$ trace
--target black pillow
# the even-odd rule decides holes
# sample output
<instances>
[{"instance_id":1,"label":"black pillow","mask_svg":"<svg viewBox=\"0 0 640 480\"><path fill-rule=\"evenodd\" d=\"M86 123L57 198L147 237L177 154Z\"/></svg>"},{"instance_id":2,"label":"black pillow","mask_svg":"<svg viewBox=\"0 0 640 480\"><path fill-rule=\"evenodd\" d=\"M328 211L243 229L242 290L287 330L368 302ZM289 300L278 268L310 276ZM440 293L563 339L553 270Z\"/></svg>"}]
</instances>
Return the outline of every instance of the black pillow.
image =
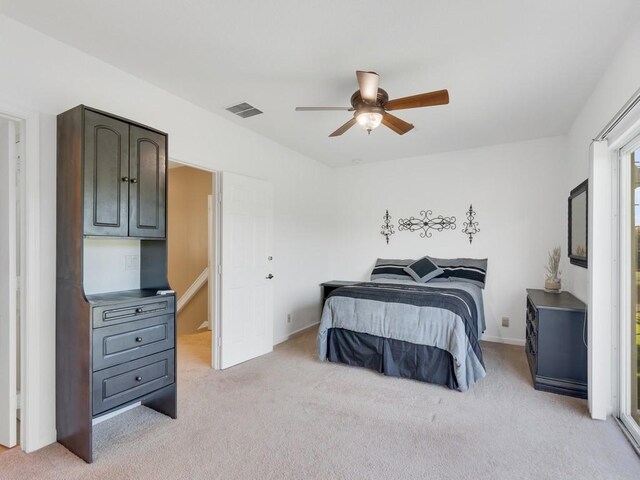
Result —
<instances>
[{"instance_id":1,"label":"black pillow","mask_svg":"<svg viewBox=\"0 0 640 480\"><path fill-rule=\"evenodd\" d=\"M443 270L436 265L429 257L425 256L409 265L403 270L406 272L417 282L424 283L442 274Z\"/></svg>"}]
</instances>

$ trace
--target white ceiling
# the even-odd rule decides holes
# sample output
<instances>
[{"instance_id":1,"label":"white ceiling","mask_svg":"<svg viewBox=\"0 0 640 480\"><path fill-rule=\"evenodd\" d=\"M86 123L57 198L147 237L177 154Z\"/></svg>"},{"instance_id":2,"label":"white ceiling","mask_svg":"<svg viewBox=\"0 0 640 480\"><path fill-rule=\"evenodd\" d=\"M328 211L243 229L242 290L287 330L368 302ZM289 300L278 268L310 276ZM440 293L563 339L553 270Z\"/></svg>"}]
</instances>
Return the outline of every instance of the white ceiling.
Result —
<instances>
[{"instance_id":1,"label":"white ceiling","mask_svg":"<svg viewBox=\"0 0 640 480\"><path fill-rule=\"evenodd\" d=\"M7 15L308 156L333 166L350 165L353 160L376 161L565 134L608 64L613 53L640 19L639 0L480 0L356 1L236 0L232 2L204 0L121 0L99 1L73 0L2 0L2 11ZM375 70L381 75L380 86L395 98L448 87L451 101L450 105L395 112L417 127L402 137L381 126L369 136L356 125L342 137L328 138L328 134L350 118L350 112L294 112L295 106L348 106L350 96L356 89L356 69ZM245 100L265 112L261 115L242 120L223 109Z\"/></svg>"}]
</instances>

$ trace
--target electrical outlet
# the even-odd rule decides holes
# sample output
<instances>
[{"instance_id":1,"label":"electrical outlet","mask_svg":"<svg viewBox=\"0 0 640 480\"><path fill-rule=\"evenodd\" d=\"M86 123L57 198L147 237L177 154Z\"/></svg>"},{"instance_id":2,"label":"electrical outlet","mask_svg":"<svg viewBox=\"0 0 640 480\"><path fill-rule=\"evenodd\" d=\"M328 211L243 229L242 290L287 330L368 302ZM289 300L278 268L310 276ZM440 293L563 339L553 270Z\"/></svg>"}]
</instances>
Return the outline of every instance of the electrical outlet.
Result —
<instances>
[{"instance_id":1,"label":"electrical outlet","mask_svg":"<svg viewBox=\"0 0 640 480\"><path fill-rule=\"evenodd\" d=\"M140 268L140 256L138 255L125 255L125 270L139 270Z\"/></svg>"},{"instance_id":2,"label":"electrical outlet","mask_svg":"<svg viewBox=\"0 0 640 480\"><path fill-rule=\"evenodd\" d=\"M291 314L288 314L287 317L287 323L291 323L292 319L291 318Z\"/></svg>"},{"instance_id":3,"label":"electrical outlet","mask_svg":"<svg viewBox=\"0 0 640 480\"><path fill-rule=\"evenodd\" d=\"M505 327L509 327L509 321L510 321L509 317L502 317L502 326Z\"/></svg>"}]
</instances>

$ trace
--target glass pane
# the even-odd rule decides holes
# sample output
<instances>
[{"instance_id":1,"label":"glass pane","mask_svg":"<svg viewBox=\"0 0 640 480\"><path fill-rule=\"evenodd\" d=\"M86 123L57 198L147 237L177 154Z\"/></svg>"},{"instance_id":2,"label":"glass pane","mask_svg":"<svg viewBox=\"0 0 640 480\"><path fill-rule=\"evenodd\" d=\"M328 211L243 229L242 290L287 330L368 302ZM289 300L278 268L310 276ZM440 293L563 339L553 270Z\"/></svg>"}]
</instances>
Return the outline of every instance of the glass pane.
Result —
<instances>
[{"instance_id":1,"label":"glass pane","mask_svg":"<svg viewBox=\"0 0 640 480\"><path fill-rule=\"evenodd\" d=\"M640 150L638 150L631 155L632 167L632 210L633 214L632 219L633 223L631 247L632 246L631 258L632 262L632 285L635 284L635 288L632 288L632 302L634 314L630 324L631 334L631 377L630 381L631 409L630 413L636 422L640 423L640 303Z\"/></svg>"},{"instance_id":2,"label":"glass pane","mask_svg":"<svg viewBox=\"0 0 640 480\"><path fill-rule=\"evenodd\" d=\"M571 238L572 242L571 247L571 254L581 257L587 257L587 227L586 223L587 219L587 193L585 192L575 197L571 202L572 213L571 214Z\"/></svg>"}]
</instances>

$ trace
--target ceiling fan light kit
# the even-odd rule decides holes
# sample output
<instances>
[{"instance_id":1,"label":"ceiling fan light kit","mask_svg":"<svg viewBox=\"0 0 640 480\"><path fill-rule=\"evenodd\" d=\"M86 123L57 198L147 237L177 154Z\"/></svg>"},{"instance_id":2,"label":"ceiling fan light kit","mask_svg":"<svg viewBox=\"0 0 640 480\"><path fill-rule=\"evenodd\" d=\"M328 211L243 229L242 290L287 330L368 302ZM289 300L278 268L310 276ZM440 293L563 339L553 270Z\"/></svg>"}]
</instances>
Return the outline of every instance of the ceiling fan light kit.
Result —
<instances>
[{"instance_id":1,"label":"ceiling fan light kit","mask_svg":"<svg viewBox=\"0 0 640 480\"><path fill-rule=\"evenodd\" d=\"M415 127L411 124L387 112L394 110L416 108L448 104L449 98L447 89L390 100L386 91L378 87L379 81L379 76L376 72L356 71L359 88L351 97L351 108L347 107L296 107L296 111L354 111L354 117L329 135L331 137L340 136L356 123L360 125L370 134L372 130L383 124L398 134L403 135Z\"/></svg>"},{"instance_id":2,"label":"ceiling fan light kit","mask_svg":"<svg viewBox=\"0 0 640 480\"><path fill-rule=\"evenodd\" d=\"M379 107L364 107L356 112L355 117L358 123L370 134L371 130L375 129L381 124L384 114L384 110Z\"/></svg>"}]
</instances>

